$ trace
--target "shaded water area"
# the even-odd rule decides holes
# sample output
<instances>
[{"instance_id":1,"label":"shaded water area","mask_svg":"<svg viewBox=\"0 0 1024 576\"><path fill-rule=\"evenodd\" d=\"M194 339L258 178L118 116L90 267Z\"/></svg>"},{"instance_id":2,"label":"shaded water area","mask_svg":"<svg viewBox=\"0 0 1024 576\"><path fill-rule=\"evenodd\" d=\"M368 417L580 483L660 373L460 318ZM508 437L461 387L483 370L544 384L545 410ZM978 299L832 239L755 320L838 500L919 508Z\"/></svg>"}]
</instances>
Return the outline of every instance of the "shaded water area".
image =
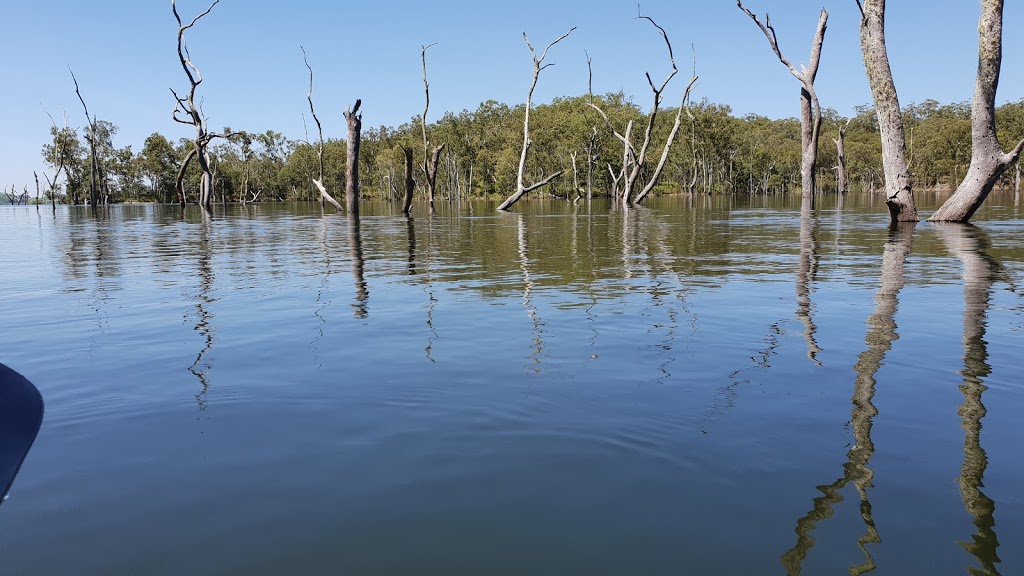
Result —
<instances>
[{"instance_id":1,"label":"shaded water area","mask_svg":"<svg viewBox=\"0 0 1024 576\"><path fill-rule=\"evenodd\" d=\"M815 215L803 218L790 199L670 198L636 211L535 200L518 205L524 213L495 214L493 204L474 204L407 221L386 205L365 205L361 222L320 214L318 205L219 206L213 217L168 206L116 206L93 219L85 209L0 208L0 359L36 382L48 403L43 429L0 513L0 574L862 574L1024 574L1024 384L1024 216L1011 198L993 197L971 227L920 224L889 231L880 198L852 197L840 209L827 199Z\"/></svg>"}]
</instances>

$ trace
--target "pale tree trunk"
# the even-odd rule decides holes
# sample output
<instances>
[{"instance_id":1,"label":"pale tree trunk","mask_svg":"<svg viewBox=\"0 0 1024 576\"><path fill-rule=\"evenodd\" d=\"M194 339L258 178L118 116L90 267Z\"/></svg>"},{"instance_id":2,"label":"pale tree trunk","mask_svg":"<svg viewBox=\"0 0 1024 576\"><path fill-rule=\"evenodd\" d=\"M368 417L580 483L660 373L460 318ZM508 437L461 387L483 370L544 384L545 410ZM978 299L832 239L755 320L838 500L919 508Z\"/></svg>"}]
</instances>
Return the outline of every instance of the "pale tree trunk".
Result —
<instances>
[{"instance_id":1,"label":"pale tree trunk","mask_svg":"<svg viewBox=\"0 0 1024 576\"><path fill-rule=\"evenodd\" d=\"M849 120L839 130L838 138L833 140L837 149L837 158L838 164L836 168L837 172L837 194L841 197L847 194L849 186L845 150L845 135L851 120Z\"/></svg>"},{"instance_id":2,"label":"pale tree trunk","mask_svg":"<svg viewBox=\"0 0 1024 576\"><path fill-rule=\"evenodd\" d=\"M194 148L186 157L181 164L176 182L176 188L181 206L185 206L186 199L182 180L190 161L194 156L200 164L202 175L198 200L205 210L209 210L213 177L209 160L208 148L213 139L231 136L208 131L208 119L202 114L201 103L197 105L195 99L197 89L203 80L202 74L192 62L185 42L185 32L192 27L202 18L210 13L220 0L215 0L205 11L194 18L189 24L185 25L176 9L175 0L171 0L173 14L178 24L177 49L180 63L190 83L190 89L186 96L180 97L174 89L170 89L175 99L175 106L172 112L172 120L192 127L197 131L193 141Z\"/></svg>"},{"instance_id":3,"label":"pale tree trunk","mask_svg":"<svg viewBox=\"0 0 1024 576\"><path fill-rule=\"evenodd\" d=\"M618 179L613 175L615 182L622 181L621 200L626 205L642 202L654 188L660 178L681 123L683 111L688 109L689 96L697 80L696 73L692 77L684 91L681 103L674 120L674 124L666 140L661 157L649 180L642 190L634 195L634 188L645 166L652 141L655 123L663 98L663 92L678 72L671 43L665 30L650 17L641 15L636 18L649 21L661 34L667 47L671 69L667 77L659 86L655 85L649 73L645 75L653 94L653 102L644 134L644 139L639 150L634 147L632 137L633 121L628 121L624 135L616 130L603 110L594 103L592 85L592 72L590 75L589 106L598 112L608 127L623 145L623 160ZM588 56L588 72L591 68L591 61Z\"/></svg>"},{"instance_id":4,"label":"pale tree trunk","mask_svg":"<svg viewBox=\"0 0 1024 576\"><path fill-rule=\"evenodd\" d=\"M881 136L883 169L885 180L886 201L892 221L915 222L919 220L912 190L906 153L906 141L902 114L887 54L884 31L885 0L864 0L863 4L858 0L862 14L860 29L861 45L867 77L872 93Z\"/></svg>"},{"instance_id":5,"label":"pale tree trunk","mask_svg":"<svg viewBox=\"0 0 1024 576\"><path fill-rule=\"evenodd\" d=\"M995 119L995 100L1000 73L1002 53L1002 32L1003 0L982 0L981 5L981 14L979 26L979 46L977 79L972 106L972 153L971 162L965 177L954 194L930 217L929 221L967 222L982 204L1006 169L1018 161L1024 147L1024 139L1009 153L1003 152L997 137Z\"/></svg>"},{"instance_id":6,"label":"pale tree trunk","mask_svg":"<svg viewBox=\"0 0 1024 576\"><path fill-rule=\"evenodd\" d=\"M505 211L513 205L527 193L533 190L543 187L562 174L560 170L538 182L529 186L525 185L524 176L528 152L532 144L530 136L529 123L532 105L532 96L538 82L540 72L553 64L543 64L550 48L570 35L577 28L573 27L567 32L549 44L539 58L536 52L524 31L523 36L533 58L533 78L526 99L524 121L524 135L517 175L517 191L509 197L498 207L498 211Z\"/></svg>"},{"instance_id":7,"label":"pale tree trunk","mask_svg":"<svg viewBox=\"0 0 1024 576\"><path fill-rule=\"evenodd\" d=\"M318 131L317 157L318 161L318 177L311 180L320 193L322 208L324 201L329 202L335 209L338 212L342 211L342 207L339 202L330 195L326 189L324 183L324 160L323 156L324 144L321 122L315 112L312 96L313 92L313 70L308 62L304 48L300 47L302 50L305 64L309 72L310 77L309 90L307 98L312 116L316 124Z\"/></svg>"},{"instance_id":8,"label":"pale tree trunk","mask_svg":"<svg viewBox=\"0 0 1024 576\"><path fill-rule=\"evenodd\" d=\"M802 149L801 176L802 195L805 204L809 203L813 210L816 187L816 164L821 122L821 107L814 89L814 84L819 66L821 51L827 26L828 12L822 8L813 42L808 65L800 71L783 55L778 45L776 33L767 14L764 24L738 0L736 5L753 20L767 38L773 51L779 59L801 83L801 145Z\"/></svg>"},{"instance_id":9,"label":"pale tree trunk","mask_svg":"<svg viewBox=\"0 0 1024 576\"><path fill-rule=\"evenodd\" d=\"M361 136L361 120L362 116L360 112L361 100L357 99L353 107L345 110L344 115L347 123L348 133L346 167L346 206L348 214L359 214L359 196L360 192L359 185L358 165Z\"/></svg>"},{"instance_id":10,"label":"pale tree trunk","mask_svg":"<svg viewBox=\"0 0 1024 576\"><path fill-rule=\"evenodd\" d=\"M430 94L426 61L426 51L435 44L422 46L421 57L422 57L423 79L425 91L425 105L421 120L421 124L423 144L423 164L422 168L426 179L429 211L433 214L436 185L437 170L441 153L445 146L444 144L436 146L431 150L430 144L427 133L427 115L430 104Z\"/></svg>"}]
</instances>

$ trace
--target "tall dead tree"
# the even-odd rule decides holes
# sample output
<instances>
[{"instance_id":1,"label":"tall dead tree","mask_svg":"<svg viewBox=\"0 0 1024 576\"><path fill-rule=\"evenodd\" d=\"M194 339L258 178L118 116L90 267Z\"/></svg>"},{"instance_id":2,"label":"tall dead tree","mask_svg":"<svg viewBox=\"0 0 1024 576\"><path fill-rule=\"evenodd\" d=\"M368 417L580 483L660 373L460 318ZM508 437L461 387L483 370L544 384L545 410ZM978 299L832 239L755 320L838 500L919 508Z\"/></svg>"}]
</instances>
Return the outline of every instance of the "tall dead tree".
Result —
<instances>
[{"instance_id":1,"label":"tall dead tree","mask_svg":"<svg viewBox=\"0 0 1024 576\"><path fill-rule=\"evenodd\" d=\"M995 103L1002 58L1002 38L1003 0L982 0L979 33L978 69L971 113L972 121L972 152L971 161L966 175L954 194L930 217L928 221L944 221L967 222L982 204L1006 169L1018 161L1024 149L1023 139L1008 153L1003 152L997 136L995 118Z\"/></svg>"},{"instance_id":2,"label":"tall dead tree","mask_svg":"<svg viewBox=\"0 0 1024 576\"><path fill-rule=\"evenodd\" d=\"M65 167L68 142L68 130L67 113L64 114L64 130L58 128L52 116L44 110L44 111L50 119L54 132L59 138L59 144L56 144L54 150L56 157L57 168L52 179L44 172L44 177L50 190L52 211L54 215L56 211L56 189L61 173Z\"/></svg>"},{"instance_id":3,"label":"tall dead tree","mask_svg":"<svg viewBox=\"0 0 1024 576\"><path fill-rule=\"evenodd\" d=\"M808 64L799 71L782 53L779 46L776 33L767 14L763 24L752 12L742 5L741 0L737 0L737 6L753 20L763 33L780 62L788 68L795 78L801 82L801 141L802 151L801 174L802 197L805 205L813 210L816 187L816 164L821 123L822 119L820 103L814 89L814 84L820 61L821 51L827 26L828 13L825 9L821 10L817 27L814 37Z\"/></svg>"},{"instance_id":4,"label":"tall dead tree","mask_svg":"<svg viewBox=\"0 0 1024 576\"><path fill-rule=\"evenodd\" d=\"M177 49L180 63L190 83L190 87L186 96L182 97L172 88L171 92L175 99L175 105L172 111L173 121L193 127L196 131L192 148L183 160L178 172L175 184L179 202L183 208L186 200L183 181L188 165L193 158L198 160L202 173L198 203L209 210L212 195L213 177L208 150L210 143L217 138L226 138L230 135L209 132L208 119L203 115L201 104L197 105L195 100L197 89L204 79L198 68L192 63L185 39L185 32L192 27L202 18L211 12L220 0L214 0L207 10L197 16L188 24L184 24L176 8L175 0L171 0L173 14L178 24Z\"/></svg>"},{"instance_id":5,"label":"tall dead tree","mask_svg":"<svg viewBox=\"0 0 1024 576\"><path fill-rule=\"evenodd\" d=\"M532 96L538 82L540 72L554 64L543 64L551 47L568 37L577 27L572 27L570 30L549 44L539 58L525 31L522 35L532 55L533 61L533 75L531 84L526 98L524 120L524 138L517 175L517 191L509 197L498 207L498 211L505 211L519 200L525 194L548 184L563 173L563 170L559 170L540 181L531 185L525 185L524 176L528 152L532 144L529 128L529 123L532 105Z\"/></svg>"},{"instance_id":6,"label":"tall dead tree","mask_svg":"<svg viewBox=\"0 0 1024 576\"><path fill-rule=\"evenodd\" d=\"M321 122L315 112L312 96L313 92L313 71L308 61L304 48L299 46L303 53L304 62L309 72L309 90L307 98L312 116L316 124L318 132L318 142L316 147L318 164L318 177L311 180L319 191L321 196L321 203L327 200L339 213L343 209L339 202L332 197L325 188L324 181L324 160L323 156L324 148L324 142Z\"/></svg>"},{"instance_id":7,"label":"tall dead tree","mask_svg":"<svg viewBox=\"0 0 1024 576\"><path fill-rule=\"evenodd\" d=\"M892 222L914 222L919 220L912 190L906 152L906 140L901 110L888 58L884 32L885 0L856 0L861 12L860 35L862 52L868 81L872 92L882 145L882 158L886 200Z\"/></svg>"},{"instance_id":8,"label":"tall dead tree","mask_svg":"<svg viewBox=\"0 0 1024 576\"><path fill-rule=\"evenodd\" d=\"M346 209L349 214L359 214L359 196L360 192L359 183L358 167L361 138L361 129L362 115L360 111L361 99L357 99L353 107L346 109L343 115L347 123L348 132L346 168Z\"/></svg>"},{"instance_id":9,"label":"tall dead tree","mask_svg":"<svg viewBox=\"0 0 1024 576\"><path fill-rule=\"evenodd\" d=\"M624 134L616 130L603 110L593 100L591 60L588 56L589 88L589 106L598 112L608 127L623 145L623 162L617 175L613 173L616 194L620 192L623 204L641 203L656 185L667 161L671 147L680 128L682 115L688 104L690 94L698 79L695 71L684 91L681 103L677 111L673 126L668 136L659 161L643 189L634 194L634 187L645 167L652 140L656 118L663 100L663 94L668 85L678 72L671 43L665 30L650 17L641 15L636 18L647 20L661 33L668 50L671 70L661 85L655 85L650 74L646 72L646 77L653 94L653 103L644 134L644 138L638 152L632 141L633 121L628 121ZM609 165L609 171L614 172L613 168ZM621 180L622 188L617 187Z\"/></svg>"},{"instance_id":10,"label":"tall dead tree","mask_svg":"<svg viewBox=\"0 0 1024 576\"><path fill-rule=\"evenodd\" d=\"M422 167L426 180L427 187L428 203L431 214L434 210L434 200L436 185L437 170L441 153L445 146L443 143L432 148L427 135L427 115L430 104L430 89L427 75L426 56L426 51L436 44L422 46L421 52L423 71L423 78L425 93L425 105L421 120L421 124L423 144L423 163Z\"/></svg>"},{"instance_id":11,"label":"tall dead tree","mask_svg":"<svg viewBox=\"0 0 1024 576\"><path fill-rule=\"evenodd\" d=\"M91 177L90 182L90 204L94 217L97 213L98 197L98 175L99 169L98 164L96 130L96 118L90 115L86 104L81 94L78 83L73 71L71 71L76 93L83 107L88 124L88 129L85 138L89 144L90 150Z\"/></svg>"}]
</instances>

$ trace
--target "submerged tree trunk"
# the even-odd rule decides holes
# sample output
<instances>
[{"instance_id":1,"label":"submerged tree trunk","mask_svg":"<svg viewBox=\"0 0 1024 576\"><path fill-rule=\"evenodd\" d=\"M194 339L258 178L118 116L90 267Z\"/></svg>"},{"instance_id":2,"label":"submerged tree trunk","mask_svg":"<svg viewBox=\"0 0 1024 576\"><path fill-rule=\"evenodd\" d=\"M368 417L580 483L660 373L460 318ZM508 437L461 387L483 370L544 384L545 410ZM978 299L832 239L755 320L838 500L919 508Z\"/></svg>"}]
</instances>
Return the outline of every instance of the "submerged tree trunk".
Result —
<instances>
[{"instance_id":1,"label":"submerged tree trunk","mask_svg":"<svg viewBox=\"0 0 1024 576\"><path fill-rule=\"evenodd\" d=\"M348 131L346 169L346 206L348 214L359 214L359 184L358 165L361 136L361 114L359 110L361 105L361 100L357 99L353 107L345 110L344 115L347 123Z\"/></svg>"},{"instance_id":2,"label":"submerged tree trunk","mask_svg":"<svg viewBox=\"0 0 1024 576\"><path fill-rule=\"evenodd\" d=\"M1018 161L1024 147L1024 139L1009 153L1003 153L996 133L995 114L995 100L1000 73L1002 53L1002 34L1003 0L982 0L979 27L979 45L977 77L971 112L972 122L972 153L970 165L966 175L954 194L930 217L928 221L944 221L967 222L982 204L1006 169Z\"/></svg>"},{"instance_id":3,"label":"submerged tree trunk","mask_svg":"<svg viewBox=\"0 0 1024 576\"><path fill-rule=\"evenodd\" d=\"M738 0L736 5L755 22L769 41L771 47L778 58L801 83L801 146L802 150L801 173L802 198L813 210L816 187L816 164L821 122L821 107L813 87L820 62L821 51L827 26L828 12L822 8L813 42L808 65L801 72L783 55L779 47L775 31L768 16L763 23Z\"/></svg>"},{"instance_id":4,"label":"submerged tree trunk","mask_svg":"<svg viewBox=\"0 0 1024 576\"><path fill-rule=\"evenodd\" d=\"M872 93L881 136L883 169L885 179L886 201L892 221L914 222L919 220L912 191L906 152L906 142L902 114L887 54L884 33L885 0L865 0L861 6L862 18L860 26L861 45L867 77Z\"/></svg>"},{"instance_id":5,"label":"submerged tree trunk","mask_svg":"<svg viewBox=\"0 0 1024 576\"><path fill-rule=\"evenodd\" d=\"M413 152L411 148L403 145L402 148L405 159L405 194L403 204L403 213L407 216L411 215L413 198L415 187L415 181L413 175Z\"/></svg>"},{"instance_id":6,"label":"submerged tree trunk","mask_svg":"<svg viewBox=\"0 0 1024 576\"><path fill-rule=\"evenodd\" d=\"M532 103L532 96L537 84L541 71L553 64L543 64L550 48L570 35L577 28L573 27L567 32L549 44L539 57L524 31L523 36L533 58L533 76L525 104L524 127L524 137L517 174L517 188L515 193L509 197L498 207L498 211L505 211L530 191L543 187L562 174L561 170L554 173L534 184L527 186L524 180L524 175L528 153L532 143L530 136L529 125Z\"/></svg>"}]
</instances>

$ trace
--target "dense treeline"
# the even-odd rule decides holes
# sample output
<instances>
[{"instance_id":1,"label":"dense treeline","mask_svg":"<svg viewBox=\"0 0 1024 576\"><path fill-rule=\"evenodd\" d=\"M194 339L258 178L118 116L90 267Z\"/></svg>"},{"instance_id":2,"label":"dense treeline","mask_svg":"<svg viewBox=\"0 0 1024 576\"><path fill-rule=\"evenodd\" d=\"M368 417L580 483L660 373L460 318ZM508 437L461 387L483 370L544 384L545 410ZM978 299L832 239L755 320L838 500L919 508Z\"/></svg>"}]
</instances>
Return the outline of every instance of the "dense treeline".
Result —
<instances>
[{"instance_id":1,"label":"dense treeline","mask_svg":"<svg viewBox=\"0 0 1024 576\"><path fill-rule=\"evenodd\" d=\"M796 192L800 185L800 127L798 119L774 120L754 114L736 118L728 106L704 101L691 104L657 189L657 193L772 194ZM515 188L517 164L521 148L524 107L488 101L471 111L449 113L427 127L431 141L445 146L438 169L437 184L439 198L455 199L473 196L506 195ZM618 169L622 161L622 149L601 118L587 105L589 96L562 98L534 108L531 119L534 143L527 172L535 180L562 169L565 173L549 190L559 196L608 195L614 184L608 166ZM291 140L273 131L241 131L224 128L234 136L211 145L215 201L244 202L320 199L312 183L318 168L315 148L305 141ZM118 126L102 120L95 123L100 197L102 202L175 201L175 173L192 143L186 137L175 143L157 132L147 138L138 152L129 145L119 148L114 144ZM955 187L967 170L971 153L970 103L942 104L930 100L904 108L911 172L916 188ZM831 142L845 125L845 146L850 192L874 192L882 189L880 136L873 108L857 107L854 118L844 118L832 109L824 111L817 183L820 193L836 193L837 148ZM422 147L419 117L399 127L364 128L360 163L363 196L398 200L405 183L403 146ZM41 150L48 165L58 167L57 151L63 149L66 177L56 192L58 201L77 204L87 201L92 168L83 130L53 128L52 141ZM331 138L325 144L325 186L333 196L344 190L345 141ZM646 119L641 107L621 93L597 98L614 125ZM997 108L998 133L1008 141L1024 139L1024 104L1024 99ZM664 142L675 110L669 109L657 117L655 142ZM198 189L200 174L193 162L185 179L190 195ZM1016 185L1021 171L1007 171L1001 185Z\"/></svg>"}]
</instances>

